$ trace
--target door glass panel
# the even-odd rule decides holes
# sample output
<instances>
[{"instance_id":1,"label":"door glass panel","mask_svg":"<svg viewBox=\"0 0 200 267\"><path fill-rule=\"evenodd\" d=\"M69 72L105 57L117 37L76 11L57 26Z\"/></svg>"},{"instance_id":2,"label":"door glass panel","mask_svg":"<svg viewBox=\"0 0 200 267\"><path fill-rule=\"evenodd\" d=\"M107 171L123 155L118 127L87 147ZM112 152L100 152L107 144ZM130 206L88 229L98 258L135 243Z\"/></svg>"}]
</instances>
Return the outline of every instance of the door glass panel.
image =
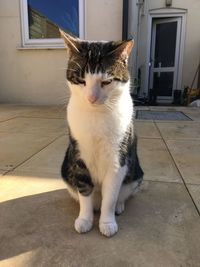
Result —
<instances>
[{"instance_id":1,"label":"door glass panel","mask_svg":"<svg viewBox=\"0 0 200 267\"><path fill-rule=\"evenodd\" d=\"M158 24L156 24L156 31L155 50L155 62L154 66L157 67L161 66L162 67L173 67L175 62L175 55L176 43L177 25L177 21L173 21L175 22L170 22ZM160 66L159 62L160 63L162 64Z\"/></svg>"},{"instance_id":2,"label":"door glass panel","mask_svg":"<svg viewBox=\"0 0 200 267\"><path fill-rule=\"evenodd\" d=\"M157 96L172 96L173 80L174 73L172 72L165 72L157 73L159 72L154 72L153 85L153 89Z\"/></svg>"}]
</instances>

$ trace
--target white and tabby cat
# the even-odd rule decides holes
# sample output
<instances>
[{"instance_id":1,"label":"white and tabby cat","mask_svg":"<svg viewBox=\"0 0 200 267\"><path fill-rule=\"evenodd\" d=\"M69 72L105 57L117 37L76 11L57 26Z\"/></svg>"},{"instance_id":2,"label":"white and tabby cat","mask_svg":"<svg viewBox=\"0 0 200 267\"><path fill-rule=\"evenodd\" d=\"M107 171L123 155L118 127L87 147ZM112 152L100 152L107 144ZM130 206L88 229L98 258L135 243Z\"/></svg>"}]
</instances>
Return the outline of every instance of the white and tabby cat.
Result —
<instances>
[{"instance_id":1,"label":"white and tabby cat","mask_svg":"<svg viewBox=\"0 0 200 267\"><path fill-rule=\"evenodd\" d=\"M143 172L140 167L137 155L136 144L137 141L133 131L134 127L133 121L134 115L133 103L129 92L130 86L128 67L128 58L134 42L131 40L119 42L92 42L81 40L61 31L61 34L67 47L68 53L68 65L66 75L71 94L67 110L67 117L69 128L70 137L69 146L62 167L62 175L67 184L68 190L75 199L79 200L80 206L80 210L79 215L75 222L75 228L80 234L88 231L92 228L93 222L93 210L100 208L101 212L99 224L99 228L101 233L106 236L111 236L118 231L118 226L116 222L115 215L123 212L125 200L132 195L142 180Z\"/></svg>"}]
</instances>

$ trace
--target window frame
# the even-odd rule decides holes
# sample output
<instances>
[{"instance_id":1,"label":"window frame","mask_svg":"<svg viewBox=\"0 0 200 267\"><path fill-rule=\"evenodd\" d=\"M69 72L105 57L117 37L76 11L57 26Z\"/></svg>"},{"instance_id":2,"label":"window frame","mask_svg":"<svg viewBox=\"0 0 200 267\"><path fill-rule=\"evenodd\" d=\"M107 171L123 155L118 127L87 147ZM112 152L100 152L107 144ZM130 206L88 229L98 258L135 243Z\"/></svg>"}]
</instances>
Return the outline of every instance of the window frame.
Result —
<instances>
[{"instance_id":1,"label":"window frame","mask_svg":"<svg viewBox=\"0 0 200 267\"><path fill-rule=\"evenodd\" d=\"M22 43L22 47L27 48L64 48L64 43L62 39L60 38L54 38L34 39L30 39L29 36L28 12L28 0L20 0L21 23L21 29ZM85 0L79 0L79 36L80 38L84 38L85 28Z\"/></svg>"}]
</instances>

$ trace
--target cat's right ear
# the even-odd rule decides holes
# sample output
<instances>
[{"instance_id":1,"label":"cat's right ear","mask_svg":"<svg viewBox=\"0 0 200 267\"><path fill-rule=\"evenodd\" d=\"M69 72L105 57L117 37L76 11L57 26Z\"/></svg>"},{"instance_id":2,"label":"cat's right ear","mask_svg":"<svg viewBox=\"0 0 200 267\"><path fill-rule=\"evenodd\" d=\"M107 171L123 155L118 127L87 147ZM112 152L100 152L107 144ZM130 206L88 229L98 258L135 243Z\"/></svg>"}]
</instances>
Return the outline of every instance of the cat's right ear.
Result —
<instances>
[{"instance_id":1,"label":"cat's right ear","mask_svg":"<svg viewBox=\"0 0 200 267\"><path fill-rule=\"evenodd\" d=\"M69 34L60 29L59 29L61 36L63 39L67 48L72 52L75 53L80 53L79 49L80 45L80 39L72 36L72 35Z\"/></svg>"}]
</instances>

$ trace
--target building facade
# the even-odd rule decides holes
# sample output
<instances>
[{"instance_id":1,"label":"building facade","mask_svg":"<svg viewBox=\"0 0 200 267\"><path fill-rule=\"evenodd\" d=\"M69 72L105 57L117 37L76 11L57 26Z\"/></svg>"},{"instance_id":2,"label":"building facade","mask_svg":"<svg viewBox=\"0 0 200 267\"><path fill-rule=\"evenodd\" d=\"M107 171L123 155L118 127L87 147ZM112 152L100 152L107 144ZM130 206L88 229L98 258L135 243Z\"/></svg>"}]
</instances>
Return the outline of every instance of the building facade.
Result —
<instances>
[{"instance_id":1,"label":"building facade","mask_svg":"<svg viewBox=\"0 0 200 267\"><path fill-rule=\"evenodd\" d=\"M183 91L185 86L190 86L199 63L200 55L200 37L199 33L200 19L199 13L200 9L200 0L194 0L112 0L50 0L46 1L34 0L0 0L0 102L5 103L39 104L61 104L65 102L68 95L65 79L66 53L62 40L59 38L58 27L68 30L84 39L95 40L120 40L124 36L135 39L135 45L130 60L131 79L135 82L132 90L140 96L146 98L156 97L157 101L163 103L172 103L177 96ZM195 88L197 85L197 78L194 83Z\"/></svg>"}]
</instances>

